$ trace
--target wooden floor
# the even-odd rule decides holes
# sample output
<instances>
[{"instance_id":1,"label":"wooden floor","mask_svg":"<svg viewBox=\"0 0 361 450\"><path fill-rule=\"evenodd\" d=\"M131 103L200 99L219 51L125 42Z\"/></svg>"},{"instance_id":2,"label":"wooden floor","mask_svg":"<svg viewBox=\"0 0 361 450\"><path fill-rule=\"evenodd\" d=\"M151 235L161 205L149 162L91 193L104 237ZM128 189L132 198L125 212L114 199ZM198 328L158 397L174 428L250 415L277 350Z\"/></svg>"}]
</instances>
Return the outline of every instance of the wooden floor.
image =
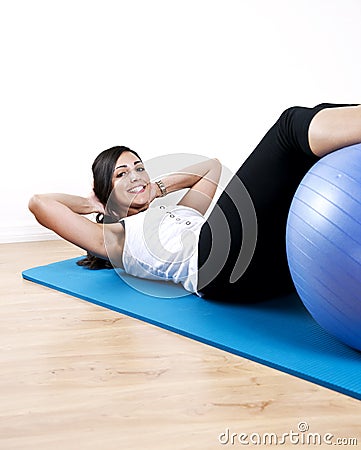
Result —
<instances>
[{"instance_id":1,"label":"wooden floor","mask_svg":"<svg viewBox=\"0 0 361 450\"><path fill-rule=\"evenodd\" d=\"M0 386L0 449L38 450L127 449L197 449L242 448L237 436L243 432L253 436L248 447L267 448L262 445L252 445L259 434L297 432L299 422L307 422L310 433L334 434L333 443L337 438L356 439L361 445L361 402L252 362L155 327L22 279L21 271L27 268L79 255L76 248L62 241L41 242L1 245ZM238 434L227 441L225 431ZM298 447L287 441L283 448ZM343 448L352 448L351 442Z\"/></svg>"}]
</instances>

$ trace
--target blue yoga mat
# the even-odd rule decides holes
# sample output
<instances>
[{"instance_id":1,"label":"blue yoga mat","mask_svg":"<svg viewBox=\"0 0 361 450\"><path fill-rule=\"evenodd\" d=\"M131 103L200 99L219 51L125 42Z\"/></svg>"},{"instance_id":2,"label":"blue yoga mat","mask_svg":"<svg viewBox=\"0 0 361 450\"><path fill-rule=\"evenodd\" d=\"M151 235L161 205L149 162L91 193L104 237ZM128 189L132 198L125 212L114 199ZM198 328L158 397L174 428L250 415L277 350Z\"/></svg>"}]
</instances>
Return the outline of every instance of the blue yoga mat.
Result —
<instances>
[{"instance_id":1,"label":"blue yoga mat","mask_svg":"<svg viewBox=\"0 0 361 450\"><path fill-rule=\"evenodd\" d=\"M173 298L161 298L141 293L122 280L114 270L105 270L93 271L76 265L76 258L26 270L22 274L26 279L133 317L229 352L296 376L361 400L361 353L348 347L322 329L313 319L306 310L296 294L253 305L244 305L221 302L210 302L193 295L180 296ZM143 281L151 286L151 282Z\"/></svg>"}]
</instances>

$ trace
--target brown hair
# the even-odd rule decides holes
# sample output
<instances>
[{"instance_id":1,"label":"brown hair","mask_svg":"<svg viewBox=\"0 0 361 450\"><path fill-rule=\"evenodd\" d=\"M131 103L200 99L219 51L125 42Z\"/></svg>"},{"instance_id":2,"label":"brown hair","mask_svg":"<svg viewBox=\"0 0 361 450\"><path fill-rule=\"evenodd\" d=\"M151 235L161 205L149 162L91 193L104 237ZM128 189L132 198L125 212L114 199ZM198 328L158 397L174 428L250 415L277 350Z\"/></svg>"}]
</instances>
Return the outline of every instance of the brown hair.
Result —
<instances>
[{"instance_id":1,"label":"brown hair","mask_svg":"<svg viewBox=\"0 0 361 450\"><path fill-rule=\"evenodd\" d=\"M111 193L113 189L112 178L116 162L123 152L132 152L141 162L141 159L135 151L123 146L116 146L103 151L97 156L92 165L94 185L93 189L95 194L105 208L106 205L110 213L109 215L97 214L96 219L97 223L113 223L118 221L120 219L116 215L116 205L112 204L111 197ZM103 259L87 253L87 257L76 262L80 266L84 266L90 269L94 270L106 268L113 268L109 260Z\"/></svg>"}]
</instances>

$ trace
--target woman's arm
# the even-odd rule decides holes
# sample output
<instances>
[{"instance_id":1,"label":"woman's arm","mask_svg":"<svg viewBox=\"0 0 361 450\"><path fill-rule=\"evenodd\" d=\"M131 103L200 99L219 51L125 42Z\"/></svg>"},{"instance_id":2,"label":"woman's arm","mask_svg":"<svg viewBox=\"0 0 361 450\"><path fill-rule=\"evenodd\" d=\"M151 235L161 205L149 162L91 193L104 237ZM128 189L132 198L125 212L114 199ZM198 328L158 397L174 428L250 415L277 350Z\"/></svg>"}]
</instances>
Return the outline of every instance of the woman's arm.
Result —
<instances>
[{"instance_id":1,"label":"woman's arm","mask_svg":"<svg viewBox=\"0 0 361 450\"><path fill-rule=\"evenodd\" d=\"M79 196L60 193L51 193L47 194L39 194L35 196L38 199L47 199L56 201L68 207L73 212L78 214L85 215L93 213L104 213L104 207L97 198L94 193L91 194L87 197L83 197Z\"/></svg>"},{"instance_id":2,"label":"woman's arm","mask_svg":"<svg viewBox=\"0 0 361 450\"><path fill-rule=\"evenodd\" d=\"M162 178L164 184L168 193L187 188L189 188L189 190L178 203L179 205L188 206L198 210L201 214L205 214L216 192L222 169L222 166L218 159L210 159L203 162L187 167L181 171ZM158 196L160 196L160 192L158 187Z\"/></svg>"},{"instance_id":3,"label":"woman's arm","mask_svg":"<svg viewBox=\"0 0 361 450\"><path fill-rule=\"evenodd\" d=\"M99 257L107 258L107 254L104 241L103 228L102 224L95 223L84 217L80 214L86 214L94 212L94 207L83 198L65 194L41 194L32 196L29 202L29 209L33 213L40 224L50 229L66 240Z\"/></svg>"}]
</instances>

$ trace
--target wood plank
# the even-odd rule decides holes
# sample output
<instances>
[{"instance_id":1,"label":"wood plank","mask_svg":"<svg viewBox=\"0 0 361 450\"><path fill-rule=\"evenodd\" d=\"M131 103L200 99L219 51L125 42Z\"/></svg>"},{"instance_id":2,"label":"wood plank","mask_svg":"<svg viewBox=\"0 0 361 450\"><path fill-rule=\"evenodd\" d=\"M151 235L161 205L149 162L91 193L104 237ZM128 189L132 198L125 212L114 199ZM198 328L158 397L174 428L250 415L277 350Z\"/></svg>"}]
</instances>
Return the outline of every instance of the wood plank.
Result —
<instances>
[{"instance_id":1,"label":"wood plank","mask_svg":"<svg viewBox=\"0 0 361 450\"><path fill-rule=\"evenodd\" d=\"M311 433L332 433L337 438L354 438L361 442L359 421L361 406L359 401L280 372L167 331L22 279L21 271L27 268L77 256L82 252L62 240L0 245L1 266L0 363L0 449L48 450L53 449L202 449L206 450L232 446L230 440L226 446L219 443L219 435L229 429L231 434L237 433L233 447L242 446L236 439L240 433L275 433L279 435L297 430L298 422L307 422Z\"/></svg>"}]
</instances>

